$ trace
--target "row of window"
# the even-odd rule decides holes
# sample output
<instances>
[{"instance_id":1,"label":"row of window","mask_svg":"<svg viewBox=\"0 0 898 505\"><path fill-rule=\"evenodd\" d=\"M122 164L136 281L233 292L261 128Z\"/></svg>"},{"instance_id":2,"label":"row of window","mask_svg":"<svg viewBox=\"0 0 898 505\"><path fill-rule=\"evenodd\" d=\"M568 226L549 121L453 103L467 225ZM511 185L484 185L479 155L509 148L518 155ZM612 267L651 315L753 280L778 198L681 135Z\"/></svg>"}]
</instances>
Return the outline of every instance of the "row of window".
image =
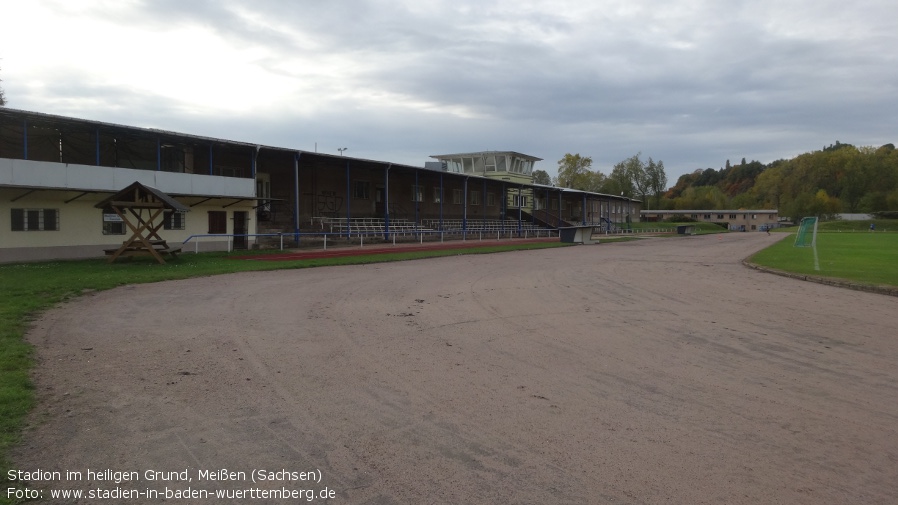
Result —
<instances>
[{"instance_id":1,"label":"row of window","mask_svg":"<svg viewBox=\"0 0 898 505\"><path fill-rule=\"evenodd\" d=\"M701 217L704 219L711 219L712 214L705 214ZM728 219L737 219L737 214L729 214ZM724 214L716 214L716 219L724 219ZM691 214L691 218L698 219L699 215L697 214ZM751 219L757 219L757 214L751 214ZM747 218L749 214L744 214L742 218ZM770 214L770 219L773 219L773 214Z\"/></svg>"},{"instance_id":2,"label":"row of window","mask_svg":"<svg viewBox=\"0 0 898 505\"><path fill-rule=\"evenodd\" d=\"M60 213L59 209L44 208L40 209L33 209L13 208L11 212L11 231L60 231L59 217ZM104 235L122 235L126 233L127 227L121 217L109 208L102 213L102 231ZM167 230L185 230L185 212L168 212L164 214L163 228ZM226 232L213 232L217 234Z\"/></svg>"}]
</instances>

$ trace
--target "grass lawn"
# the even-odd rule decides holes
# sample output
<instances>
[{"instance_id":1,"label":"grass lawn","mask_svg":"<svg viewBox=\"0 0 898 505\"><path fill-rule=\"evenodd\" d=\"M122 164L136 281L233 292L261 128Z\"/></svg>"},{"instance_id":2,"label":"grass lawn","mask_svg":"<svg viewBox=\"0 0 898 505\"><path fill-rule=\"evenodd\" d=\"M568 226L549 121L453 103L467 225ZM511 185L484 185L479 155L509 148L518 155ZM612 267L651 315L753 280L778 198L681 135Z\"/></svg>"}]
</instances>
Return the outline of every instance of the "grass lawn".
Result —
<instances>
[{"instance_id":1,"label":"grass lawn","mask_svg":"<svg viewBox=\"0 0 898 505\"><path fill-rule=\"evenodd\" d=\"M112 264L106 263L105 259L0 265L0 468L6 483L9 466L8 450L19 438L25 417L35 403L29 373L32 363L31 346L22 341L28 322L42 311L58 303L77 296L87 290L103 290L125 285L247 271L255 271L395 261L464 254L476 254L569 246L558 242L541 243L498 245L459 249L452 249L290 261L247 261L230 258L224 253L183 254L176 260L160 265L149 259L139 259ZM0 504L8 503L5 492L0 497Z\"/></svg>"},{"instance_id":2,"label":"grass lawn","mask_svg":"<svg viewBox=\"0 0 898 505\"><path fill-rule=\"evenodd\" d=\"M898 286L898 233L868 232L849 231L824 231L826 223L822 223L818 228L817 241L817 261L820 270L815 269L814 249L807 247L794 247L794 232L781 241L753 256L750 261L759 265L795 273L845 279L865 284ZM870 227L869 222L860 224L861 229L865 230ZM898 231L898 223L891 221L894 230Z\"/></svg>"}]
</instances>

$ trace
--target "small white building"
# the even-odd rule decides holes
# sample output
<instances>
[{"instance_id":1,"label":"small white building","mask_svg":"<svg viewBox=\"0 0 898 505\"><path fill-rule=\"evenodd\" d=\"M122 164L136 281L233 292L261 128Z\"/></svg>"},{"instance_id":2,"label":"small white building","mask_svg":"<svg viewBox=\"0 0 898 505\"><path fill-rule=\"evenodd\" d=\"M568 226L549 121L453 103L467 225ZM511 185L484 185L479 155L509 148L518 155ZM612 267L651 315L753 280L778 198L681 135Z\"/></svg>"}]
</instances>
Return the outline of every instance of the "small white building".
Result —
<instances>
[{"instance_id":1,"label":"small white building","mask_svg":"<svg viewBox=\"0 0 898 505\"><path fill-rule=\"evenodd\" d=\"M714 223L723 226L732 231L761 231L778 226L778 210L737 209L739 210L648 210L640 211L640 217L643 222L657 222L677 218L686 218L693 221Z\"/></svg>"}]
</instances>

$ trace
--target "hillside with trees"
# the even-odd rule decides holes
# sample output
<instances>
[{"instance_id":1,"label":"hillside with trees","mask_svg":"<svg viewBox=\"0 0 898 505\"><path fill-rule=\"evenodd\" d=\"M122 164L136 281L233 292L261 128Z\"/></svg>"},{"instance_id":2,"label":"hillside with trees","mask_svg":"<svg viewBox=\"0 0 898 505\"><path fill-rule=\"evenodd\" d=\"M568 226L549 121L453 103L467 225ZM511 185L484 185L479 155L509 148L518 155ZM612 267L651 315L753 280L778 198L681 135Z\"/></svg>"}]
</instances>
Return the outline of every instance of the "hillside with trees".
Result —
<instances>
[{"instance_id":1,"label":"hillside with trees","mask_svg":"<svg viewBox=\"0 0 898 505\"><path fill-rule=\"evenodd\" d=\"M898 153L892 143L878 147L858 147L838 142L821 150L803 154L789 160L778 160L765 165L757 161L746 162L744 158L736 166L727 161L725 167L718 170L709 168L681 176L659 202L663 209L686 209L709 210L733 208L778 209L781 216L827 216L838 213L868 213L880 211L898 211Z\"/></svg>"}]
</instances>

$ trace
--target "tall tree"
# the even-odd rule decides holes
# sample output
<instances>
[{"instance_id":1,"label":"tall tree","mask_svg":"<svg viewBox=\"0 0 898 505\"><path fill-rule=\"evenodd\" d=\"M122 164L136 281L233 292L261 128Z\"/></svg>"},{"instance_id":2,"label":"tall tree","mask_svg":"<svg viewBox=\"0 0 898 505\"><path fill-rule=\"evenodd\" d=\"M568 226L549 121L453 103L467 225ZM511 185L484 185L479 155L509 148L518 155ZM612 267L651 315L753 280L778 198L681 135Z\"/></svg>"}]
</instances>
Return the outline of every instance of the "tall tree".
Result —
<instances>
[{"instance_id":1,"label":"tall tree","mask_svg":"<svg viewBox=\"0 0 898 505\"><path fill-rule=\"evenodd\" d=\"M648 188L654 199L654 206L656 209L660 207L660 200L662 193L666 191L667 187L667 178L663 163L660 159L656 164L650 156L645 166L645 170L647 178Z\"/></svg>"},{"instance_id":2,"label":"tall tree","mask_svg":"<svg viewBox=\"0 0 898 505\"><path fill-rule=\"evenodd\" d=\"M533 179L533 183L538 184L549 185L553 184L551 178L546 171L537 169L532 172Z\"/></svg>"},{"instance_id":3,"label":"tall tree","mask_svg":"<svg viewBox=\"0 0 898 505\"><path fill-rule=\"evenodd\" d=\"M620 162L614 166L602 187L602 193L632 197L634 196L636 192L632 181L626 169L624 162Z\"/></svg>"},{"instance_id":4,"label":"tall tree","mask_svg":"<svg viewBox=\"0 0 898 505\"><path fill-rule=\"evenodd\" d=\"M591 157L580 156L579 154L574 154L566 153L562 159L558 161L558 174L556 181L556 186L577 189L585 189L577 186L583 186L590 177L592 162Z\"/></svg>"}]
</instances>

